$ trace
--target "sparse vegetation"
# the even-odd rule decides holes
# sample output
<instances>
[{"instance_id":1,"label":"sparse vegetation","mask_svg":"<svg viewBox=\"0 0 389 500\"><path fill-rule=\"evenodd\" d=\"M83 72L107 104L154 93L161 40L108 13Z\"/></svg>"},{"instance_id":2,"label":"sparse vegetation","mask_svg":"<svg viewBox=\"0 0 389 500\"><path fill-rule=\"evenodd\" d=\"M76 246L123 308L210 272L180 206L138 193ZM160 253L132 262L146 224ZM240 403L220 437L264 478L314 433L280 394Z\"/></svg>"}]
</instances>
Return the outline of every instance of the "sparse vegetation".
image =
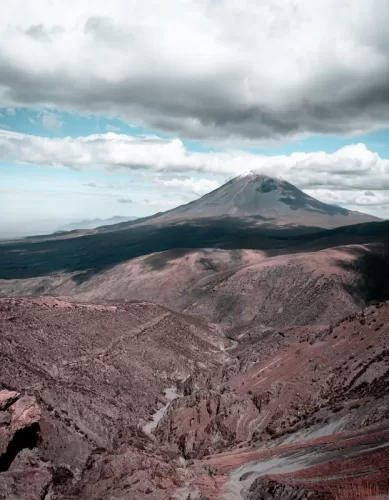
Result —
<instances>
[{"instance_id":1,"label":"sparse vegetation","mask_svg":"<svg viewBox=\"0 0 389 500\"><path fill-rule=\"evenodd\" d=\"M379 496L380 491L377 485L366 484L360 483L354 483L356 484L349 485L345 487L340 489L334 496L334 500L367 500L374 499L378 494Z\"/></svg>"}]
</instances>

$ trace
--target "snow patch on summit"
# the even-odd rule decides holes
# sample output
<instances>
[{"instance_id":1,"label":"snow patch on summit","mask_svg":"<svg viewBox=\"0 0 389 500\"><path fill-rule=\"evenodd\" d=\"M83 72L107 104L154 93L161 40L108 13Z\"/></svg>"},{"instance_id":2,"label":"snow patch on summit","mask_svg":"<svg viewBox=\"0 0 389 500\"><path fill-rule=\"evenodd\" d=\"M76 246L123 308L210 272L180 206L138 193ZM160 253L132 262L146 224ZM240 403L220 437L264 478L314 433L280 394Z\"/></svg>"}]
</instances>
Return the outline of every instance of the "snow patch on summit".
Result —
<instances>
[{"instance_id":1,"label":"snow patch on summit","mask_svg":"<svg viewBox=\"0 0 389 500\"><path fill-rule=\"evenodd\" d=\"M260 172L252 171L254 170L250 170L243 173L237 177L238 179L245 178L251 176L261 175L258 173Z\"/></svg>"}]
</instances>

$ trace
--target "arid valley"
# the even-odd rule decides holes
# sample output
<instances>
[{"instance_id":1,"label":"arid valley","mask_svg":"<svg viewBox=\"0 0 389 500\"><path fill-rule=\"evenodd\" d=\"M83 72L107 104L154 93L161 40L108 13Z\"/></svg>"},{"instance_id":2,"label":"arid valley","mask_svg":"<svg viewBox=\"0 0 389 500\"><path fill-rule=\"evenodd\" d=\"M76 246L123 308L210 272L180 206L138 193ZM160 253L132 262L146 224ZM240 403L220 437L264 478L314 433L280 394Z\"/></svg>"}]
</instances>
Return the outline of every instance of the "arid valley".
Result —
<instances>
[{"instance_id":1,"label":"arid valley","mask_svg":"<svg viewBox=\"0 0 389 500\"><path fill-rule=\"evenodd\" d=\"M373 488L378 499L389 493L389 371L388 365L389 289L388 223L319 203L290 184L251 173L235 179L196 202L155 217L98 228L4 242L0 246L1 383L0 400L0 499L146 499L155 500L322 499L353 498L349 491ZM178 235L187 235L178 246Z\"/></svg>"}]
</instances>

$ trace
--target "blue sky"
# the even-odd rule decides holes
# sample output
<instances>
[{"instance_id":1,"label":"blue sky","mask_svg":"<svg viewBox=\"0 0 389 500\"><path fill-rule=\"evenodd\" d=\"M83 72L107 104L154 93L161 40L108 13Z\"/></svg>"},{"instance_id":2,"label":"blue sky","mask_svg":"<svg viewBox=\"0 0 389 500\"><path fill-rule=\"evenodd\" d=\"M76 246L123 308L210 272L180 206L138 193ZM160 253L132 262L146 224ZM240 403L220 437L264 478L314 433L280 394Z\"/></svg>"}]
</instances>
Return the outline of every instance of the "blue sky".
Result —
<instances>
[{"instance_id":1,"label":"blue sky","mask_svg":"<svg viewBox=\"0 0 389 500\"><path fill-rule=\"evenodd\" d=\"M65 221L99 217L148 215L195 199L248 169L283 178L323 201L389 218L389 105L387 87L389 34L385 20L386 8L381 0L339 2L334 0L280 2L276 0L266 2L225 0L165 0L162 4L147 0L71 0L65 5L58 1L36 0L28 5L22 0L14 0L3 6L0 22L0 187L1 231L32 232L55 229Z\"/></svg>"},{"instance_id":2,"label":"blue sky","mask_svg":"<svg viewBox=\"0 0 389 500\"><path fill-rule=\"evenodd\" d=\"M49 110L44 112L53 114L60 125L57 129L45 127L42 122L42 111L26 108L11 109L9 113L6 108L0 108L0 128L6 129L21 133L49 137L64 137L69 136L75 138L95 134L103 134L110 131L134 136L145 135L156 135L160 137L170 139L176 137L174 134L164 133L158 130L149 129L142 126L129 123L117 118L101 115L85 115ZM276 155L288 155L296 151L309 152L324 151L328 153L332 153L347 145L363 142L370 150L376 152L383 158L389 159L389 127L366 134L347 136L325 135L314 135L300 140L280 142L277 146L272 146L257 148L242 148L255 154ZM188 151L221 151L226 148L215 147L199 141L183 140Z\"/></svg>"}]
</instances>

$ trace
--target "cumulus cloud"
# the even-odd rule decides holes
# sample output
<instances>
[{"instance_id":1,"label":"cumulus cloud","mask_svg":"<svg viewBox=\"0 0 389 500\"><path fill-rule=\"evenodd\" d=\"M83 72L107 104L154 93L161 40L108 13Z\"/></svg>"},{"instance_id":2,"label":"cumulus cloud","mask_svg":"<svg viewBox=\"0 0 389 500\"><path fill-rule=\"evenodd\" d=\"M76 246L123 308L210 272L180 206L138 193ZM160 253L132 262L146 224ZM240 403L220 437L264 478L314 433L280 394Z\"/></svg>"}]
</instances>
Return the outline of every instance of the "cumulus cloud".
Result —
<instances>
[{"instance_id":1,"label":"cumulus cloud","mask_svg":"<svg viewBox=\"0 0 389 500\"><path fill-rule=\"evenodd\" d=\"M140 137L111 133L77 137L50 138L17 133L0 129L0 160L10 160L37 165L52 167L67 167L78 170L93 170L97 168L108 170L123 169L134 171L149 170L161 174L154 179L164 186L191 186L198 190L212 189L216 185L214 180L205 180L195 186L193 180L164 177L162 173L187 174L191 172L224 177L238 175L248 170L256 171L272 176L281 176L299 186L312 189L323 187L350 189L376 190L389 189L389 159L384 159L361 143L346 146L333 153L318 152L310 153L294 153L290 155L270 156L253 154L242 150L223 152L189 152L180 139L166 139L144 136Z\"/></svg>"},{"instance_id":2,"label":"cumulus cloud","mask_svg":"<svg viewBox=\"0 0 389 500\"><path fill-rule=\"evenodd\" d=\"M235 144L249 142L275 141L314 133L357 134L389 123L389 31L387 27L387 3L381 0L315 0L269 0L265 3L254 0L196 0L155 2L150 0L94 0L71 0L65 9L62 2L54 2L47 8L47 0L36 0L27 7L24 0L15 0L3 6L0 24L0 100L10 106L53 107L91 113L107 112L147 126L176 133L181 136L216 141L234 140Z\"/></svg>"},{"instance_id":3,"label":"cumulus cloud","mask_svg":"<svg viewBox=\"0 0 389 500\"><path fill-rule=\"evenodd\" d=\"M350 209L368 212L386 218L389 216L389 190L384 190L376 192L368 192L368 194L362 190L355 190L351 191L339 190L335 191L330 189L316 189L312 190L305 190L308 194L329 204L344 206Z\"/></svg>"},{"instance_id":4,"label":"cumulus cloud","mask_svg":"<svg viewBox=\"0 0 389 500\"><path fill-rule=\"evenodd\" d=\"M274 156L257 155L240 150L225 152L189 152L180 140L151 137L136 137L112 133L91 135L74 138L47 138L0 130L0 160L19 162L46 167L66 167L77 170L97 170L128 172L140 182L146 181L159 189L199 196L216 188L228 179L250 170L271 176L282 177L314 196L327 202L346 205L385 206L389 191L389 159L384 159L361 143L344 147L331 154L323 152L305 153L294 153L290 155ZM113 185L92 180L87 183L87 187L118 188Z\"/></svg>"}]
</instances>

